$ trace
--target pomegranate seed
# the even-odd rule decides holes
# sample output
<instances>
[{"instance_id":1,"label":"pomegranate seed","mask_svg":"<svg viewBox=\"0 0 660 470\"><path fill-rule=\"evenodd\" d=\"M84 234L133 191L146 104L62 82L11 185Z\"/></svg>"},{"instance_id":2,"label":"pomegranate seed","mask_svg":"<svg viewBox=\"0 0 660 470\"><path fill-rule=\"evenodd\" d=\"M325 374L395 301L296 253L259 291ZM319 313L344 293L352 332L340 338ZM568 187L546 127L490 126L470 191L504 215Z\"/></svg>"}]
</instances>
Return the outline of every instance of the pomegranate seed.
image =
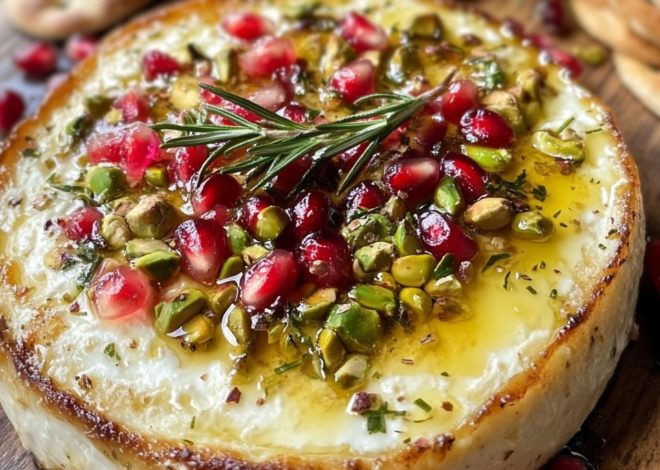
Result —
<instances>
[{"instance_id":1,"label":"pomegranate seed","mask_svg":"<svg viewBox=\"0 0 660 470\"><path fill-rule=\"evenodd\" d=\"M511 18L507 18L502 21L502 25L501 27L502 31L506 36L511 37L517 36L520 37L524 36L524 26L519 22Z\"/></svg>"},{"instance_id":2,"label":"pomegranate seed","mask_svg":"<svg viewBox=\"0 0 660 470\"><path fill-rule=\"evenodd\" d=\"M234 12L226 15L221 24L222 28L230 35L238 39L246 41L253 41L263 36L270 35L275 31L272 23L260 15L250 12Z\"/></svg>"},{"instance_id":3,"label":"pomegranate seed","mask_svg":"<svg viewBox=\"0 0 660 470\"><path fill-rule=\"evenodd\" d=\"M407 202L410 207L415 207L429 196L435 187L440 178L440 168L438 163L434 160L430 158L412 158L399 161L389 166L385 172L383 179L393 194L405 193L407 196Z\"/></svg>"},{"instance_id":4,"label":"pomegranate seed","mask_svg":"<svg viewBox=\"0 0 660 470\"><path fill-rule=\"evenodd\" d=\"M304 240L298 250L298 262L299 268L305 280L320 287L343 287L349 282L351 273L351 253L347 243L341 235L333 232L309 234Z\"/></svg>"},{"instance_id":5,"label":"pomegranate seed","mask_svg":"<svg viewBox=\"0 0 660 470\"><path fill-rule=\"evenodd\" d=\"M458 263L471 260L478 254L478 247L475 241L457 224L444 215L438 212L430 211L421 215L419 219L419 230L420 240L428 252L429 252L439 261L447 254L452 254Z\"/></svg>"},{"instance_id":6,"label":"pomegranate seed","mask_svg":"<svg viewBox=\"0 0 660 470\"><path fill-rule=\"evenodd\" d=\"M93 281L92 290L92 299L97 315L101 320L109 321L139 317L146 317L151 311L154 302L154 293L146 276L141 272L128 266L121 266L116 269L102 274Z\"/></svg>"},{"instance_id":7,"label":"pomegranate seed","mask_svg":"<svg viewBox=\"0 0 660 470\"><path fill-rule=\"evenodd\" d=\"M213 284L227 256L227 244L225 230L212 220L200 219L189 219L182 223L175 231L175 239L177 248L182 258L182 269L184 273L196 281L208 284Z\"/></svg>"},{"instance_id":8,"label":"pomegranate seed","mask_svg":"<svg viewBox=\"0 0 660 470\"><path fill-rule=\"evenodd\" d=\"M486 185L488 182L488 175L478 164L468 157L462 154L453 152L449 152L443 159L441 163L443 173L455 179L468 203L475 201L486 194Z\"/></svg>"},{"instance_id":9,"label":"pomegranate seed","mask_svg":"<svg viewBox=\"0 0 660 470\"><path fill-rule=\"evenodd\" d=\"M78 35L71 36L66 43L65 50L67 56L75 62L82 61L95 51L98 46L98 39L91 37L86 37Z\"/></svg>"},{"instance_id":10,"label":"pomegranate seed","mask_svg":"<svg viewBox=\"0 0 660 470\"><path fill-rule=\"evenodd\" d=\"M183 184L187 184L201 168L208 157L208 148L205 146L196 146L194 147L186 147L177 149L174 158L168 168L170 176L170 180Z\"/></svg>"},{"instance_id":11,"label":"pomegranate seed","mask_svg":"<svg viewBox=\"0 0 660 470\"><path fill-rule=\"evenodd\" d=\"M228 210L224 205L218 204L209 211L205 213L201 216L202 219L211 221L218 225L223 226L229 223L231 218Z\"/></svg>"},{"instance_id":12,"label":"pomegranate seed","mask_svg":"<svg viewBox=\"0 0 660 470\"><path fill-rule=\"evenodd\" d=\"M140 87L133 87L114 101L113 107L114 107L122 111L122 119L124 123L145 122L149 119L149 106L147 94Z\"/></svg>"},{"instance_id":13,"label":"pomegranate seed","mask_svg":"<svg viewBox=\"0 0 660 470\"><path fill-rule=\"evenodd\" d=\"M252 235L259 239L267 239L272 240L280 236L284 227L288 224L288 217L284 209L284 203L275 194L261 193L248 199L243 206L241 213L240 222L244 228L248 230ZM272 207L277 207L282 209L281 213L271 214L267 217L263 215L265 210Z\"/></svg>"},{"instance_id":14,"label":"pomegranate seed","mask_svg":"<svg viewBox=\"0 0 660 470\"><path fill-rule=\"evenodd\" d=\"M342 171L347 172L352 168L367 148L368 144L365 142L347 151L340 154L336 157L339 167Z\"/></svg>"},{"instance_id":15,"label":"pomegranate seed","mask_svg":"<svg viewBox=\"0 0 660 470\"><path fill-rule=\"evenodd\" d=\"M556 0L541 0L536 4L535 13L545 28L550 34L557 35L562 35L566 33L567 28L562 1Z\"/></svg>"},{"instance_id":16,"label":"pomegranate seed","mask_svg":"<svg viewBox=\"0 0 660 470\"><path fill-rule=\"evenodd\" d=\"M295 259L292 253L282 249L275 249L252 266L246 273L241 282L241 302L250 309L260 310L277 305L279 300L291 293L295 290L298 279L298 273Z\"/></svg>"},{"instance_id":17,"label":"pomegranate seed","mask_svg":"<svg viewBox=\"0 0 660 470\"><path fill-rule=\"evenodd\" d=\"M507 121L500 115L496 112L489 109L472 109L463 116L460 122L460 131L468 142L492 148L504 148L508 147L512 144L514 137L514 133Z\"/></svg>"},{"instance_id":18,"label":"pomegranate seed","mask_svg":"<svg viewBox=\"0 0 660 470\"><path fill-rule=\"evenodd\" d=\"M308 117L307 113L308 109L304 106L296 103L292 103L285 107L282 112L282 115L288 119L299 124L308 123Z\"/></svg>"},{"instance_id":19,"label":"pomegranate seed","mask_svg":"<svg viewBox=\"0 0 660 470\"><path fill-rule=\"evenodd\" d=\"M277 191L287 194L292 191L301 180L304 175L310 168L313 162L311 156L305 156L305 157L297 159L281 171L272 181L272 188Z\"/></svg>"},{"instance_id":20,"label":"pomegranate seed","mask_svg":"<svg viewBox=\"0 0 660 470\"><path fill-rule=\"evenodd\" d=\"M103 163L112 163L119 164L121 160L122 147L124 136L123 130L119 130L104 134L96 134L90 139L87 145L87 151L89 160L91 164L96 165Z\"/></svg>"},{"instance_id":21,"label":"pomegranate seed","mask_svg":"<svg viewBox=\"0 0 660 470\"><path fill-rule=\"evenodd\" d=\"M18 49L13 55L14 64L25 73L32 76L41 77L54 72L57 67L58 53L54 45L45 41L41 41L28 44Z\"/></svg>"},{"instance_id":22,"label":"pomegranate seed","mask_svg":"<svg viewBox=\"0 0 660 470\"><path fill-rule=\"evenodd\" d=\"M387 197L378 184L371 180L367 180L360 183L353 189L350 192L347 197L346 203L348 211L353 211L359 209L367 210L379 207L383 207L387 201Z\"/></svg>"},{"instance_id":23,"label":"pomegranate seed","mask_svg":"<svg viewBox=\"0 0 660 470\"><path fill-rule=\"evenodd\" d=\"M15 92L10 90L0 90L0 136L8 134L14 126L21 118L25 109L25 103L21 96Z\"/></svg>"},{"instance_id":24,"label":"pomegranate seed","mask_svg":"<svg viewBox=\"0 0 660 470\"><path fill-rule=\"evenodd\" d=\"M344 17L339 26L340 35L359 53L372 50L380 51L384 50L388 47L389 41L387 35L384 30L370 21L365 17L355 12L350 12Z\"/></svg>"},{"instance_id":25,"label":"pomegranate seed","mask_svg":"<svg viewBox=\"0 0 660 470\"><path fill-rule=\"evenodd\" d=\"M233 176L216 173L206 178L199 187L194 190L191 197L191 202L193 210L196 215L200 215L209 211L214 207L219 204L229 207L232 207L240 197L242 193L242 188L239 182Z\"/></svg>"},{"instance_id":26,"label":"pomegranate seed","mask_svg":"<svg viewBox=\"0 0 660 470\"><path fill-rule=\"evenodd\" d=\"M376 69L372 62L366 59L359 59L334 73L330 81L330 87L340 93L345 100L351 103L364 96L375 93L375 81Z\"/></svg>"},{"instance_id":27,"label":"pomegranate seed","mask_svg":"<svg viewBox=\"0 0 660 470\"><path fill-rule=\"evenodd\" d=\"M550 48L546 50L550 55L553 61L568 70L572 78L576 79L580 77L583 71L582 65L579 59L572 55L562 50L555 48Z\"/></svg>"},{"instance_id":28,"label":"pomegranate seed","mask_svg":"<svg viewBox=\"0 0 660 470\"><path fill-rule=\"evenodd\" d=\"M143 70L145 77L148 81L152 81L159 77L168 77L176 74L180 72L182 68L178 61L167 54L157 50L148 50L144 55L142 60Z\"/></svg>"},{"instance_id":29,"label":"pomegranate seed","mask_svg":"<svg viewBox=\"0 0 660 470\"><path fill-rule=\"evenodd\" d=\"M266 75L270 75L278 69L290 66L294 64L297 58L293 43L289 39L278 37L268 37L259 40L253 45L252 49L243 54L239 59L240 66L245 73L251 76Z\"/></svg>"},{"instance_id":30,"label":"pomegranate seed","mask_svg":"<svg viewBox=\"0 0 660 470\"><path fill-rule=\"evenodd\" d=\"M415 129L414 140L415 144L424 152L429 153L436 151L445 138L447 131L447 123L442 115L443 114L439 114L427 115L422 117L417 124Z\"/></svg>"},{"instance_id":31,"label":"pomegranate seed","mask_svg":"<svg viewBox=\"0 0 660 470\"><path fill-rule=\"evenodd\" d=\"M143 123L139 122L127 127L122 146L120 167L124 170L128 179L137 181L142 179L145 171L151 164L159 159L160 155L160 138L156 132Z\"/></svg>"},{"instance_id":32,"label":"pomegranate seed","mask_svg":"<svg viewBox=\"0 0 660 470\"><path fill-rule=\"evenodd\" d=\"M587 462L581 458L571 455L559 455L552 460L547 466L547 470L586 470L589 468Z\"/></svg>"},{"instance_id":33,"label":"pomegranate seed","mask_svg":"<svg viewBox=\"0 0 660 470\"><path fill-rule=\"evenodd\" d=\"M553 47L553 42L551 38L542 34L531 34L525 37L536 47L543 50L548 49Z\"/></svg>"},{"instance_id":34,"label":"pomegranate seed","mask_svg":"<svg viewBox=\"0 0 660 470\"><path fill-rule=\"evenodd\" d=\"M646 255L645 257L647 274L653 283L656 289L660 292L660 240L653 240L648 243L646 250Z\"/></svg>"},{"instance_id":35,"label":"pomegranate seed","mask_svg":"<svg viewBox=\"0 0 660 470\"><path fill-rule=\"evenodd\" d=\"M465 113L471 109L477 107L477 88L475 84L468 80L460 80L462 81L453 82L442 96L429 104L430 111L442 114L446 121L454 124L458 124Z\"/></svg>"},{"instance_id":36,"label":"pomegranate seed","mask_svg":"<svg viewBox=\"0 0 660 470\"><path fill-rule=\"evenodd\" d=\"M100 222L104 215L98 209L91 207L83 207L76 210L66 221L64 228L66 236L72 241L81 242L89 241L99 237L100 226Z\"/></svg>"},{"instance_id":37,"label":"pomegranate seed","mask_svg":"<svg viewBox=\"0 0 660 470\"><path fill-rule=\"evenodd\" d=\"M395 130L384 139L382 145L381 143L381 148L388 150L400 145L408 142L404 140L405 135L408 130L410 126L410 121L409 121L402 124Z\"/></svg>"},{"instance_id":38,"label":"pomegranate seed","mask_svg":"<svg viewBox=\"0 0 660 470\"><path fill-rule=\"evenodd\" d=\"M327 226L332 204L330 199L325 192L318 190L310 190L299 197L291 210L291 216L293 224L293 233L296 238L300 240L311 233L324 230Z\"/></svg>"},{"instance_id":39,"label":"pomegranate seed","mask_svg":"<svg viewBox=\"0 0 660 470\"><path fill-rule=\"evenodd\" d=\"M286 91L280 84L264 87L258 91L248 96L247 99L271 111L276 111L283 107L288 101ZM232 112L251 122L257 122L262 119L260 116L207 91L203 91L209 95L209 99L205 98L206 101ZM223 125L235 125L232 121L217 115L212 115L213 122Z\"/></svg>"}]
</instances>

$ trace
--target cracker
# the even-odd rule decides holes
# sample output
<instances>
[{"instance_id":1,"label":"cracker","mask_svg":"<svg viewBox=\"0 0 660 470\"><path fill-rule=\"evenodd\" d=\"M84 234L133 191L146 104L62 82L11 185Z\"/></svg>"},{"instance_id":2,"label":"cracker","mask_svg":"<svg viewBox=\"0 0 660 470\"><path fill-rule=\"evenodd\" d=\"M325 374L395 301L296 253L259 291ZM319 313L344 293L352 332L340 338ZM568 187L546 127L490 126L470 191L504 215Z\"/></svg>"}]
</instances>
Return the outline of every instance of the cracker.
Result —
<instances>
[{"instance_id":1,"label":"cracker","mask_svg":"<svg viewBox=\"0 0 660 470\"><path fill-rule=\"evenodd\" d=\"M613 59L617 70L622 81L633 95L634 95L651 111L655 114L660 117L660 70L652 67L644 63L620 53L615 53Z\"/></svg>"}]
</instances>

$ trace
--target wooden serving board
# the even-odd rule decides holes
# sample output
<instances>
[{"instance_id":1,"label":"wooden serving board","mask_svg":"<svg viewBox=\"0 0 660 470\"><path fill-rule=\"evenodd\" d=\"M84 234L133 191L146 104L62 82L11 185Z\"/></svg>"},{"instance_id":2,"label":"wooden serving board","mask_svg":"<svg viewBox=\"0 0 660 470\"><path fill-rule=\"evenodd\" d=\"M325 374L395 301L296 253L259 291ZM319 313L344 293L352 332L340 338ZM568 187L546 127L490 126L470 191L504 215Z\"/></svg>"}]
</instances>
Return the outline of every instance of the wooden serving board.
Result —
<instances>
[{"instance_id":1,"label":"wooden serving board","mask_svg":"<svg viewBox=\"0 0 660 470\"><path fill-rule=\"evenodd\" d=\"M585 424L580 449L600 462L600 470L659 470L660 466L660 320L657 306L660 298L645 279L642 284L638 309L640 332L639 340L632 342L625 352L610 387L603 397L597 409ZM660 237L660 121L627 91L618 77L612 63L608 62L595 69L586 68L582 81L613 109L618 124L640 170L650 236ZM24 39L8 25L6 16L0 12L0 85L19 89L28 96L31 111L37 106L43 92L43 84L24 82L11 66L11 51ZM0 407L0 470L33 470L37 469L30 455L25 452L10 423ZM473 3L495 16L515 18L527 25L528 33L538 29L533 19L534 0L482 0ZM558 42L568 51L575 45L593 44L592 40L578 31Z\"/></svg>"}]
</instances>

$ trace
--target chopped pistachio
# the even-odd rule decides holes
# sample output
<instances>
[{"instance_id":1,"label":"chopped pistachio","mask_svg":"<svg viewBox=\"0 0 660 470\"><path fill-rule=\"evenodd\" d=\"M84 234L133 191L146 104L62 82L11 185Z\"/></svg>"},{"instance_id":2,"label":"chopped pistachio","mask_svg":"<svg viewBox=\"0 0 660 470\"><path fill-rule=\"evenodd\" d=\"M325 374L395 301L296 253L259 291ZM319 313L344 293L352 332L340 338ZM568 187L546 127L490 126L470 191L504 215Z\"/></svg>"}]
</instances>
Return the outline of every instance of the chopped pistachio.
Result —
<instances>
[{"instance_id":1,"label":"chopped pistachio","mask_svg":"<svg viewBox=\"0 0 660 470\"><path fill-rule=\"evenodd\" d=\"M404 219L407 212L407 208L405 202L400 198L396 196L392 196L386 204L385 209L387 215L392 221L398 222Z\"/></svg>"},{"instance_id":2,"label":"chopped pistachio","mask_svg":"<svg viewBox=\"0 0 660 470\"><path fill-rule=\"evenodd\" d=\"M547 241L555 232L555 226L551 220L537 213L531 212L524 212L516 215L511 224L512 231L515 236L532 241L539 242Z\"/></svg>"},{"instance_id":3,"label":"chopped pistachio","mask_svg":"<svg viewBox=\"0 0 660 470\"><path fill-rule=\"evenodd\" d=\"M395 279L390 273L384 272L377 272L375 273L370 273L365 276L363 280L371 284L391 290L396 290L398 286Z\"/></svg>"},{"instance_id":4,"label":"chopped pistachio","mask_svg":"<svg viewBox=\"0 0 660 470\"><path fill-rule=\"evenodd\" d=\"M406 220L400 222L394 236L394 242L398 252L402 256L414 255L421 253L421 246L412 225Z\"/></svg>"},{"instance_id":5,"label":"chopped pistachio","mask_svg":"<svg viewBox=\"0 0 660 470\"><path fill-rule=\"evenodd\" d=\"M373 285L358 284L348 294L350 299L358 303L363 307L375 310L389 317L393 317L397 306L396 296L393 291L386 288Z\"/></svg>"},{"instance_id":6,"label":"chopped pistachio","mask_svg":"<svg viewBox=\"0 0 660 470\"><path fill-rule=\"evenodd\" d=\"M409 28L408 31L413 38L417 38L437 40L441 39L443 32L443 26L440 17L434 13L430 13L428 14L420 15L415 18Z\"/></svg>"},{"instance_id":7,"label":"chopped pistachio","mask_svg":"<svg viewBox=\"0 0 660 470\"><path fill-rule=\"evenodd\" d=\"M371 214L369 215L352 221L342 229L342 234L349 244L352 249L360 248L385 239L392 234L393 228L392 224L387 217L377 214Z\"/></svg>"},{"instance_id":8,"label":"chopped pistachio","mask_svg":"<svg viewBox=\"0 0 660 470\"><path fill-rule=\"evenodd\" d=\"M334 374L334 382L341 389L349 391L359 388L365 384L370 366L370 361L368 357L361 355L351 355L345 362Z\"/></svg>"},{"instance_id":9,"label":"chopped pistachio","mask_svg":"<svg viewBox=\"0 0 660 470\"><path fill-rule=\"evenodd\" d=\"M520 136L525 134L527 130L524 120L522 112L517 100L514 95L505 91L497 90L491 92L482 99L482 103L485 107L494 111L501 115L511 126L516 136Z\"/></svg>"},{"instance_id":10,"label":"chopped pistachio","mask_svg":"<svg viewBox=\"0 0 660 470\"><path fill-rule=\"evenodd\" d=\"M184 75L179 75L172 84L172 88L169 100L176 110L182 111L199 108L201 97L200 89L198 85L199 80L195 77Z\"/></svg>"},{"instance_id":11,"label":"chopped pistachio","mask_svg":"<svg viewBox=\"0 0 660 470\"><path fill-rule=\"evenodd\" d=\"M465 153L481 167L487 171L493 173L500 173L506 170L509 166L513 158L511 152L506 149L495 149L469 144L465 146Z\"/></svg>"},{"instance_id":12,"label":"chopped pistachio","mask_svg":"<svg viewBox=\"0 0 660 470\"><path fill-rule=\"evenodd\" d=\"M439 298L453 296L459 293L462 288L462 284L454 274L451 274L439 279L432 279L425 284L424 289L432 298Z\"/></svg>"},{"instance_id":13,"label":"chopped pistachio","mask_svg":"<svg viewBox=\"0 0 660 470\"><path fill-rule=\"evenodd\" d=\"M218 279L224 279L232 277L237 275L241 273L244 268L244 264L243 259L239 256L234 255L229 257L225 262L222 267L219 274Z\"/></svg>"},{"instance_id":14,"label":"chopped pistachio","mask_svg":"<svg viewBox=\"0 0 660 470\"><path fill-rule=\"evenodd\" d=\"M582 162L585 157L584 143L580 140L563 140L553 135L548 131L538 131L534 133L532 143L533 147L546 155L559 159L572 161L576 163Z\"/></svg>"},{"instance_id":15,"label":"chopped pistachio","mask_svg":"<svg viewBox=\"0 0 660 470\"><path fill-rule=\"evenodd\" d=\"M444 176L440 181L435 190L434 197L434 204L442 211L452 216L456 216L462 212L465 207L465 203L461 193L460 189L454 179L448 176Z\"/></svg>"},{"instance_id":16,"label":"chopped pistachio","mask_svg":"<svg viewBox=\"0 0 660 470\"><path fill-rule=\"evenodd\" d=\"M103 218L100 232L107 245L110 250L118 250L124 247L128 241L132 238L132 234L124 218L116 215L108 215Z\"/></svg>"},{"instance_id":17,"label":"chopped pistachio","mask_svg":"<svg viewBox=\"0 0 660 470\"><path fill-rule=\"evenodd\" d=\"M289 223L289 219L285 210L277 206L270 206L260 212L257 219L254 236L260 241L265 242L274 240L280 236Z\"/></svg>"},{"instance_id":18,"label":"chopped pistachio","mask_svg":"<svg viewBox=\"0 0 660 470\"><path fill-rule=\"evenodd\" d=\"M418 288L406 287L401 290L399 295L402 307L410 312L414 314L414 316L421 319L425 318L431 311L433 302L429 294Z\"/></svg>"},{"instance_id":19,"label":"chopped pistachio","mask_svg":"<svg viewBox=\"0 0 660 470\"><path fill-rule=\"evenodd\" d=\"M380 349L383 338L383 326L379 314L374 310L362 308L358 303L350 302L352 303L337 305L333 307L326 322L326 327L335 330L348 350L348 351L366 354L374 354Z\"/></svg>"},{"instance_id":20,"label":"chopped pistachio","mask_svg":"<svg viewBox=\"0 0 660 470\"><path fill-rule=\"evenodd\" d=\"M236 255L241 255L248 245L249 241L249 237L246 231L241 227L237 224L233 223L227 227L227 238L229 247L232 253Z\"/></svg>"},{"instance_id":21,"label":"chopped pistachio","mask_svg":"<svg viewBox=\"0 0 660 470\"><path fill-rule=\"evenodd\" d=\"M292 333L288 332L286 328L285 329L279 340L279 346L280 350L284 356L288 359L293 359L299 355L298 346Z\"/></svg>"},{"instance_id":22,"label":"chopped pistachio","mask_svg":"<svg viewBox=\"0 0 660 470\"><path fill-rule=\"evenodd\" d=\"M143 271L155 280L165 280L172 276L172 275L179 265L180 259L179 255L171 251L158 251L138 258L135 262L135 267Z\"/></svg>"},{"instance_id":23,"label":"chopped pistachio","mask_svg":"<svg viewBox=\"0 0 660 470\"><path fill-rule=\"evenodd\" d=\"M237 54L235 50L230 48L223 48L216 56L214 62L217 76L219 82L225 84L230 82L232 77L234 76L237 68Z\"/></svg>"},{"instance_id":24,"label":"chopped pistachio","mask_svg":"<svg viewBox=\"0 0 660 470\"><path fill-rule=\"evenodd\" d=\"M245 248L241 253L246 265L250 266L262 257L269 253L267 249L262 246L258 245L252 245Z\"/></svg>"},{"instance_id":25,"label":"chopped pistachio","mask_svg":"<svg viewBox=\"0 0 660 470\"><path fill-rule=\"evenodd\" d=\"M465 222L481 230L498 230L509 225L513 216L513 212L510 201L503 198L489 197L477 201L466 210L465 217Z\"/></svg>"},{"instance_id":26,"label":"chopped pistachio","mask_svg":"<svg viewBox=\"0 0 660 470\"><path fill-rule=\"evenodd\" d=\"M404 286L415 287L421 286L431 279L435 265L435 260L432 255L425 254L420 255L412 255L399 258L394 262L391 272L398 283Z\"/></svg>"},{"instance_id":27,"label":"chopped pistachio","mask_svg":"<svg viewBox=\"0 0 660 470\"><path fill-rule=\"evenodd\" d=\"M88 186L93 193L102 200L106 200L111 199L121 192L125 185L126 179L124 173L118 168L102 166L97 166L90 169L86 176Z\"/></svg>"},{"instance_id":28,"label":"chopped pistachio","mask_svg":"<svg viewBox=\"0 0 660 470\"><path fill-rule=\"evenodd\" d=\"M320 331L317 342L320 353L325 369L330 370L334 370L344 359L346 354L346 350L337 333L331 329L325 328Z\"/></svg>"},{"instance_id":29,"label":"chopped pistachio","mask_svg":"<svg viewBox=\"0 0 660 470\"><path fill-rule=\"evenodd\" d=\"M202 314L198 314L190 320L184 324L182 328L185 335L184 340L187 346L193 348L210 341L214 335L215 326L209 318Z\"/></svg>"},{"instance_id":30,"label":"chopped pistachio","mask_svg":"<svg viewBox=\"0 0 660 470\"><path fill-rule=\"evenodd\" d=\"M131 196L126 196L110 201L108 204L113 210L115 214L119 216L124 217L138 204L138 200L136 196L130 195Z\"/></svg>"},{"instance_id":31,"label":"chopped pistachio","mask_svg":"<svg viewBox=\"0 0 660 470\"><path fill-rule=\"evenodd\" d=\"M388 271L391 267L394 248L392 244L384 242L377 242L359 249L355 253L355 259L359 262L361 267L365 272L382 271Z\"/></svg>"},{"instance_id":32,"label":"chopped pistachio","mask_svg":"<svg viewBox=\"0 0 660 470\"><path fill-rule=\"evenodd\" d=\"M157 187L167 187L169 184L169 178L167 168L163 166L159 165L154 165L147 168L144 175L145 180L150 186Z\"/></svg>"},{"instance_id":33,"label":"chopped pistachio","mask_svg":"<svg viewBox=\"0 0 660 470\"><path fill-rule=\"evenodd\" d=\"M252 342L253 336L250 326L250 315L242 308L236 306L224 314L226 315L223 320L223 332L227 340L231 345L246 348L250 346Z\"/></svg>"},{"instance_id":34,"label":"chopped pistachio","mask_svg":"<svg viewBox=\"0 0 660 470\"><path fill-rule=\"evenodd\" d=\"M186 289L171 301L158 304L155 309L156 319L155 325L157 330L161 333L165 334L170 333L176 330L198 313L207 305L207 298L201 291L194 289Z\"/></svg>"},{"instance_id":35,"label":"chopped pistachio","mask_svg":"<svg viewBox=\"0 0 660 470\"><path fill-rule=\"evenodd\" d=\"M237 297L238 289L236 285L231 283L227 283L220 286L220 288L211 296L210 303L211 308L216 315L216 316L220 317L226 313L227 311L235 301Z\"/></svg>"},{"instance_id":36,"label":"chopped pistachio","mask_svg":"<svg viewBox=\"0 0 660 470\"><path fill-rule=\"evenodd\" d=\"M387 66L386 77L394 83L398 84L402 84L409 78L411 73L421 67L419 59L417 56L417 50L416 46L410 45L404 45L395 48L392 53Z\"/></svg>"},{"instance_id":37,"label":"chopped pistachio","mask_svg":"<svg viewBox=\"0 0 660 470\"><path fill-rule=\"evenodd\" d=\"M322 319L330 308L336 301L337 297L337 290L333 288L324 288L316 291L305 299L297 308L301 321L317 321Z\"/></svg>"},{"instance_id":38,"label":"chopped pistachio","mask_svg":"<svg viewBox=\"0 0 660 470\"><path fill-rule=\"evenodd\" d=\"M155 252L164 251L172 251L169 246L160 240L136 238L129 241L126 245L126 255L129 260L136 259Z\"/></svg>"},{"instance_id":39,"label":"chopped pistachio","mask_svg":"<svg viewBox=\"0 0 660 470\"><path fill-rule=\"evenodd\" d=\"M127 214L126 219L132 232L139 237L146 238L161 238L167 235L176 223L176 209L169 202L162 198L157 196L148 196L143 199Z\"/></svg>"}]
</instances>

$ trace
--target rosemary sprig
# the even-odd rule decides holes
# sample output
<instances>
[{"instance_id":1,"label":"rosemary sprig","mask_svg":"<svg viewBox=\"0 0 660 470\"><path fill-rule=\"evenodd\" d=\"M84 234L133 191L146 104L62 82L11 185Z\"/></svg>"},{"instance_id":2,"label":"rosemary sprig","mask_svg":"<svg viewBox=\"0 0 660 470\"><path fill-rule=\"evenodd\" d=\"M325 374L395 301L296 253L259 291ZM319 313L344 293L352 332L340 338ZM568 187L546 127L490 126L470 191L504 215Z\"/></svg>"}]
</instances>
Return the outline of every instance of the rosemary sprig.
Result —
<instances>
[{"instance_id":1,"label":"rosemary sprig","mask_svg":"<svg viewBox=\"0 0 660 470\"><path fill-rule=\"evenodd\" d=\"M219 158L242 149L247 150L244 158L219 170L222 174L247 173L253 190L266 186L284 169L300 158L311 156L312 164L291 194L296 194L311 182L325 161L364 143L368 143L364 152L353 167L343 178L337 190L339 194L348 187L363 170L376 152L385 138L446 90L456 72L453 68L440 85L416 97L397 94L379 93L360 98L355 104L360 105L377 100L384 102L381 106L351 115L331 123L313 124L299 124L260 106L244 98L207 84L199 83L201 88L258 116L260 120L254 123L231 111L207 103L202 107L206 112L220 116L235 125L218 125L189 122L178 124L164 122L151 126L156 130L180 131L181 135L167 141L160 146L165 149L203 145L214 146L198 175L197 184L201 183L210 166Z\"/></svg>"}]
</instances>

